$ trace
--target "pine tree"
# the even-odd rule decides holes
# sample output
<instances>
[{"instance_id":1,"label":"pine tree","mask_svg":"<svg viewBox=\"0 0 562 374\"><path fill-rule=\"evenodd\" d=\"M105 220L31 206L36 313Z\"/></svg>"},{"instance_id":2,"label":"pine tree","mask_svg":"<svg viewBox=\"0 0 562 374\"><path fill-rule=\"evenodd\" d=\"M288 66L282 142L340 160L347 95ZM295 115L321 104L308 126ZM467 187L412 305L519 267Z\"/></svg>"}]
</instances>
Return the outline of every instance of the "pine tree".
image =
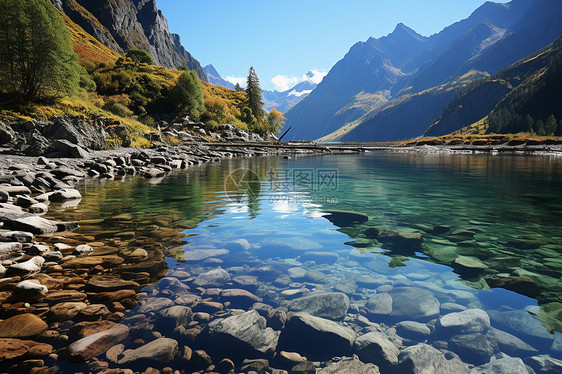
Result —
<instances>
[{"instance_id":1,"label":"pine tree","mask_svg":"<svg viewBox=\"0 0 562 374\"><path fill-rule=\"evenodd\" d=\"M236 83L235 87L235 91L240 92L244 91L240 85L239 83Z\"/></svg>"},{"instance_id":2,"label":"pine tree","mask_svg":"<svg viewBox=\"0 0 562 374\"><path fill-rule=\"evenodd\" d=\"M552 136L557 132L557 130L558 124L554 115L550 115L552 116L549 116L545 124L545 130L547 135Z\"/></svg>"},{"instance_id":3,"label":"pine tree","mask_svg":"<svg viewBox=\"0 0 562 374\"><path fill-rule=\"evenodd\" d=\"M171 100L175 108L178 113L185 114L192 118L199 118L204 109L204 94L201 82L196 72L192 71L186 70L180 76L176 85L172 91L171 96Z\"/></svg>"},{"instance_id":4,"label":"pine tree","mask_svg":"<svg viewBox=\"0 0 562 374\"><path fill-rule=\"evenodd\" d=\"M47 97L55 97L75 92L79 87L80 75L85 72L77 63L77 57L73 50L69 32L60 14L49 0L0 0L0 86L6 89L11 96L27 101L33 101Z\"/></svg>"},{"instance_id":5,"label":"pine tree","mask_svg":"<svg viewBox=\"0 0 562 374\"><path fill-rule=\"evenodd\" d=\"M251 111L253 116L259 121L263 120L264 112L262 98L262 93L259 82L259 79L252 65L249 70L249 74L247 80L247 87L246 89L248 106Z\"/></svg>"}]
</instances>

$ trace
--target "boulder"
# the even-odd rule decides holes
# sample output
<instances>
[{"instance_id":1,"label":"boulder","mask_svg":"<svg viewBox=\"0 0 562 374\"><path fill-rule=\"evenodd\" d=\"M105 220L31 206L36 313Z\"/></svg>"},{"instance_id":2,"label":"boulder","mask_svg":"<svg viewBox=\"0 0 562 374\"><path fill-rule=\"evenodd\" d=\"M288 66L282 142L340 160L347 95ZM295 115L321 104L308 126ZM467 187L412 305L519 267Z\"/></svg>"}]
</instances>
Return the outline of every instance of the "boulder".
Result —
<instances>
[{"instance_id":1,"label":"boulder","mask_svg":"<svg viewBox=\"0 0 562 374\"><path fill-rule=\"evenodd\" d=\"M10 242L6 243L4 242L0 242L0 260L3 259L9 259L15 257L16 257L21 254L22 250L22 244L19 242Z\"/></svg>"},{"instance_id":2,"label":"boulder","mask_svg":"<svg viewBox=\"0 0 562 374\"><path fill-rule=\"evenodd\" d=\"M53 192L49 194L49 200L52 202L60 202L68 200L81 199L82 197L79 191L75 189L61 189Z\"/></svg>"},{"instance_id":3,"label":"boulder","mask_svg":"<svg viewBox=\"0 0 562 374\"><path fill-rule=\"evenodd\" d=\"M497 344L492 335L488 336L481 333L472 333L468 334L453 335L449 340L449 349L458 354L463 361L477 365L481 365L487 363L494 354L498 352Z\"/></svg>"},{"instance_id":4,"label":"boulder","mask_svg":"<svg viewBox=\"0 0 562 374\"><path fill-rule=\"evenodd\" d=\"M8 273L27 277L37 273L41 271L42 266L45 261L44 257L36 256L24 262L11 265L8 269Z\"/></svg>"},{"instance_id":5,"label":"boulder","mask_svg":"<svg viewBox=\"0 0 562 374\"><path fill-rule=\"evenodd\" d=\"M303 313L295 313L287 322L280 336L280 345L283 350L290 351L295 351L315 360L329 359L335 356L339 356L350 354L356 335L354 331L333 321Z\"/></svg>"},{"instance_id":6,"label":"boulder","mask_svg":"<svg viewBox=\"0 0 562 374\"><path fill-rule=\"evenodd\" d=\"M154 312L174 305L173 301L167 298L163 297L152 297L142 300L141 306L138 310L138 313L145 314L150 312Z\"/></svg>"},{"instance_id":7,"label":"boulder","mask_svg":"<svg viewBox=\"0 0 562 374\"><path fill-rule=\"evenodd\" d=\"M220 292L221 301L227 301L231 303L231 307L247 309L255 303L259 302L260 300L258 297L248 291L241 289L225 289Z\"/></svg>"},{"instance_id":8,"label":"boulder","mask_svg":"<svg viewBox=\"0 0 562 374\"><path fill-rule=\"evenodd\" d=\"M446 314L438 319L436 326L437 331L451 335L457 334L476 333L486 333L491 328L489 315L484 310L478 309L468 309L468 310Z\"/></svg>"},{"instance_id":9,"label":"boulder","mask_svg":"<svg viewBox=\"0 0 562 374\"><path fill-rule=\"evenodd\" d=\"M57 224L53 222L38 216L31 215L29 216L17 218L7 224L7 226L15 230L20 230L30 232L34 234L51 234L59 231Z\"/></svg>"},{"instance_id":10,"label":"boulder","mask_svg":"<svg viewBox=\"0 0 562 374\"><path fill-rule=\"evenodd\" d=\"M476 367L471 370L469 374L528 374L529 372L521 358L511 357L507 355L503 354L499 354L497 357L493 357L490 362L482 366Z\"/></svg>"},{"instance_id":11,"label":"boulder","mask_svg":"<svg viewBox=\"0 0 562 374\"><path fill-rule=\"evenodd\" d=\"M399 288L395 288L391 291L392 301L392 311L389 316L400 318L406 318L414 320L428 320L438 315L440 310L440 302L435 298L431 292L424 289L409 287L401 287Z\"/></svg>"},{"instance_id":12,"label":"boulder","mask_svg":"<svg viewBox=\"0 0 562 374\"><path fill-rule=\"evenodd\" d=\"M398 362L393 371L401 374L424 374L428 373L435 374L460 374L469 372L467 368L458 357L446 358L444 354L435 348L426 344L420 343L406 348L401 351L398 357Z\"/></svg>"},{"instance_id":13,"label":"boulder","mask_svg":"<svg viewBox=\"0 0 562 374\"><path fill-rule=\"evenodd\" d=\"M24 313L9 318L0 322L0 338L33 338L47 330L48 326L42 319L31 313Z\"/></svg>"},{"instance_id":14,"label":"boulder","mask_svg":"<svg viewBox=\"0 0 562 374\"><path fill-rule=\"evenodd\" d=\"M78 245L75 249L73 253L76 255L81 256L89 255L93 253L94 250L90 245L84 244L80 245Z\"/></svg>"},{"instance_id":15,"label":"boulder","mask_svg":"<svg viewBox=\"0 0 562 374\"><path fill-rule=\"evenodd\" d=\"M367 310L372 314L387 315L392 314L393 304L393 298L387 293L378 293L373 296L369 300L366 305Z\"/></svg>"},{"instance_id":16,"label":"boulder","mask_svg":"<svg viewBox=\"0 0 562 374\"><path fill-rule=\"evenodd\" d=\"M121 324L117 324L109 329L89 335L71 344L67 348L67 355L70 360L76 362L84 361L102 354L125 339L129 334L129 328L126 326Z\"/></svg>"},{"instance_id":17,"label":"boulder","mask_svg":"<svg viewBox=\"0 0 562 374\"><path fill-rule=\"evenodd\" d=\"M153 363L162 364L166 364L173 360L179 349L178 343L176 340L168 338L158 338L136 349L130 349L126 350L122 353L122 357L118 361L118 365L132 364Z\"/></svg>"},{"instance_id":18,"label":"boulder","mask_svg":"<svg viewBox=\"0 0 562 374\"><path fill-rule=\"evenodd\" d=\"M83 302L64 302L53 305L49 311L49 319L53 321L64 321L71 320L78 315L79 312L87 307L87 304Z\"/></svg>"},{"instance_id":19,"label":"boulder","mask_svg":"<svg viewBox=\"0 0 562 374\"><path fill-rule=\"evenodd\" d=\"M349 297L343 293L337 292L332 292L328 293L324 293L314 294L295 299L289 302L288 307L290 311L307 313L314 316L335 320L340 320L344 318L350 305Z\"/></svg>"},{"instance_id":20,"label":"boulder","mask_svg":"<svg viewBox=\"0 0 562 374\"><path fill-rule=\"evenodd\" d=\"M331 362L324 367L316 371L316 374L380 374L379 368L375 365L371 363L366 364L355 358L350 359L343 359L339 361L335 362Z\"/></svg>"},{"instance_id":21,"label":"boulder","mask_svg":"<svg viewBox=\"0 0 562 374\"><path fill-rule=\"evenodd\" d=\"M68 157L75 158L89 158L89 153L83 148L76 144L74 144L67 140L57 139L53 144L53 150L57 152L61 152Z\"/></svg>"},{"instance_id":22,"label":"boulder","mask_svg":"<svg viewBox=\"0 0 562 374\"><path fill-rule=\"evenodd\" d=\"M383 367L389 367L396 364L398 361L399 350L389 339L384 333L374 331L366 334L359 337L355 340L354 347L355 352L363 362L374 363Z\"/></svg>"},{"instance_id":23,"label":"boulder","mask_svg":"<svg viewBox=\"0 0 562 374\"><path fill-rule=\"evenodd\" d=\"M515 336L503 331L496 329L492 328L491 333L497 342L499 350L508 354L509 355L521 356L523 357L532 355L538 353L537 349L534 348L520 339Z\"/></svg>"},{"instance_id":24,"label":"boulder","mask_svg":"<svg viewBox=\"0 0 562 374\"><path fill-rule=\"evenodd\" d=\"M262 356L265 354L275 351L278 343L279 333L266 326L266 321L255 309L241 314L222 319L217 319L208 324L207 335L213 346L218 344L223 349L231 355L235 356L248 357Z\"/></svg>"},{"instance_id":25,"label":"boulder","mask_svg":"<svg viewBox=\"0 0 562 374\"><path fill-rule=\"evenodd\" d=\"M525 358L524 363L531 367L537 374L542 373L547 373L558 374L562 373L562 360L556 359L548 355L539 355Z\"/></svg>"},{"instance_id":26,"label":"boulder","mask_svg":"<svg viewBox=\"0 0 562 374\"><path fill-rule=\"evenodd\" d=\"M162 310L157 313L158 325L163 329L168 330L172 330L178 326L185 326L191 321L192 313L191 309L189 307L176 305Z\"/></svg>"},{"instance_id":27,"label":"boulder","mask_svg":"<svg viewBox=\"0 0 562 374\"><path fill-rule=\"evenodd\" d=\"M413 321L400 321L395 327L398 334L403 337L410 339L423 339L428 337L431 333L430 328L425 324Z\"/></svg>"},{"instance_id":28,"label":"boulder","mask_svg":"<svg viewBox=\"0 0 562 374\"><path fill-rule=\"evenodd\" d=\"M42 298L47 292L48 288L39 282L35 280L26 280L17 284L13 291L15 296L18 300L31 301Z\"/></svg>"},{"instance_id":29,"label":"boulder","mask_svg":"<svg viewBox=\"0 0 562 374\"><path fill-rule=\"evenodd\" d=\"M205 288L216 287L221 287L225 285L229 280L230 282L230 277L228 273L223 269L218 268L199 275L192 283L196 286Z\"/></svg>"}]
</instances>

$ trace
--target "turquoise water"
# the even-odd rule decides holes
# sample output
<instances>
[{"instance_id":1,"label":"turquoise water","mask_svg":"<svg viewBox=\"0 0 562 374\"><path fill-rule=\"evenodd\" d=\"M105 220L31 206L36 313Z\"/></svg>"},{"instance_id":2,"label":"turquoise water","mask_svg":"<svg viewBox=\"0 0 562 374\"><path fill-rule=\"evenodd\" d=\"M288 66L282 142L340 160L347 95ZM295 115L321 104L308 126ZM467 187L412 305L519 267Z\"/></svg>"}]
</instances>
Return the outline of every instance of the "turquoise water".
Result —
<instances>
[{"instance_id":1,"label":"turquoise water","mask_svg":"<svg viewBox=\"0 0 562 374\"><path fill-rule=\"evenodd\" d=\"M180 269L194 276L219 267L227 270L233 281L228 285L248 289L272 307L285 306L290 299L316 291L342 291L350 297L350 325L360 315L389 327L403 320L414 320L433 326L436 316L425 318L413 314L400 317L370 312L367 302L377 293L390 293L402 287L427 290L440 302L440 315L466 308L481 308L490 315L492 326L520 338L541 353L561 357L562 297L562 220L562 161L555 158L478 155L463 156L383 153L287 159L259 158L223 161L172 174L159 181L147 181L140 178L82 185L84 199L78 207L55 214L56 218L83 220L82 234L91 230L141 231L149 226L165 227L182 234L182 238L162 239L169 274ZM189 261L189 253L201 249L227 249L229 253L199 261ZM131 215L118 224L100 220L125 213ZM242 276L254 277L252 284L242 284L236 278ZM330 217L330 210L349 211L359 214L335 213ZM147 294L157 296L154 286ZM285 283L278 281L288 275L290 279ZM525 353L511 353L525 358Z\"/></svg>"}]
</instances>

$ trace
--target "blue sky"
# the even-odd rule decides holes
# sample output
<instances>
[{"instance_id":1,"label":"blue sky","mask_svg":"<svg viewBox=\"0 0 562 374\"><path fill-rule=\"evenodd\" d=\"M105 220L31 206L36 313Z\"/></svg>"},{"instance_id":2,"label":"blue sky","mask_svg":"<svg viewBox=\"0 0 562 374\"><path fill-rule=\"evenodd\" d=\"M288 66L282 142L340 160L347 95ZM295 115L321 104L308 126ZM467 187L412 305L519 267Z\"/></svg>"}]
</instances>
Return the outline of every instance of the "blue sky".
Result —
<instances>
[{"instance_id":1,"label":"blue sky","mask_svg":"<svg viewBox=\"0 0 562 374\"><path fill-rule=\"evenodd\" d=\"M428 36L441 30L452 23L468 17L474 10L486 1L480 0L288 0L281 1L261 0L157 0L157 4L168 20L171 31L180 34L183 44L203 65L212 64L224 78L229 77L233 80L247 76L249 66L253 64L260 79L262 88L267 90L288 88L304 79L303 75L310 70L317 72L316 79L320 79L338 60L343 57L354 43L373 37L378 37L391 33L397 23L402 22L419 33Z\"/></svg>"}]
</instances>

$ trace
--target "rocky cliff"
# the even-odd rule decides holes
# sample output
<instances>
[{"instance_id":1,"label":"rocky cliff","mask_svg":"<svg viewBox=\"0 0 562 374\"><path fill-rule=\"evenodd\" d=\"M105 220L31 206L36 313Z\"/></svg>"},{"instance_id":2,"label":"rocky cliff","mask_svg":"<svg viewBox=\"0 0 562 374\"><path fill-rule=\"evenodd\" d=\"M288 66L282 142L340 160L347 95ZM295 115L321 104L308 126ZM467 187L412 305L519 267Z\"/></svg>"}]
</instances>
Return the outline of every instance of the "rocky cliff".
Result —
<instances>
[{"instance_id":1,"label":"rocky cliff","mask_svg":"<svg viewBox=\"0 0 562 374\"><path fill-rule=\"evenodd\" d=\"M150 51L156 64L168 67L175 67L186 66L191 70L195 70L202 80L207 80L205 73L199 62L182 46L179 35L170 33L167 21L162 12L157 8L155 0L52 0L54 4L72 20L105 45L121 53L133 48Z\"/></svg>"}]
</instances>

